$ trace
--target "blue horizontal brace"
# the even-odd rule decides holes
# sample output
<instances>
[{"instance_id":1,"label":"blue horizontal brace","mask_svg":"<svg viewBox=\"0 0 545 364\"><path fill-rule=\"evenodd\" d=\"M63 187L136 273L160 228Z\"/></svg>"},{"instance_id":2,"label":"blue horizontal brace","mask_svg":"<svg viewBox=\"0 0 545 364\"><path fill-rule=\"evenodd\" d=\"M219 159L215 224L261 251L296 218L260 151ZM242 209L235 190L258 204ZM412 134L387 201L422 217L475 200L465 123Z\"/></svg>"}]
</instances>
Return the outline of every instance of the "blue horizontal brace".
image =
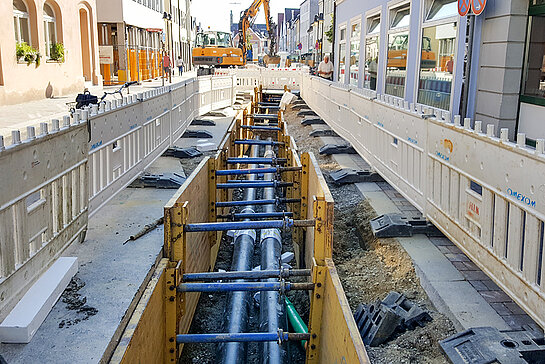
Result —
<instances>
[{"instance_id":1,"label":"blue horizontal brace","mask_svg":"<svg viewBox=\"0 0 545 364\"><path fill-rule=\"evenodd\" d=\"M218 283L214 282L212 283L182 283L177 288L179 292L206 292L211 293L242 291L278 291L284 288L284 290L290 290L291 283L287 282L226 282Z\"/></svg>"},{"instance_id":2,"label":"blue horizontal brace","mask_svg":"<svg viewBox=\"0 0 545 364\"><path fill-rule=\"evenodd\" d=\"M221 222L199 223L184 225L184 232L198 232L221 231L235 230L258 229L280 228L280 229L293 226L295 222L291 219L287 219L283 220L276 220L254 221L228 222Z\"/></svg>"},{"instance_id":3,"label":"blue horizontal brace","mask_svg":"<svg viewBox=\"0 0 545 364\"><path fill-rule=\"evenodd\" d=\"M287 162L287 159L283 158L274 158L254 157L250 157L248 158L228 158L227 161L228 164L273 164L271 165L279 164L283 164Z\"/></svg>"},{"instance_id":4,"label":"blue horizontal brace","mask_svg":"<svg viewBox=\"0 0 545 364\"><path fill-rule=\"evenodd\" d=\"M262 205L267 205L274 204L279 205L285 203L300 203L302 199L291 199L281 198L279 199L268 199L260 200L240 201L236 201L216 202L216 207L232 207L241 206Z\"/></svg>"},{"instance_id":5,"label":"blue horizontal brace","mask_svg":"<svg viewBox=\"0 0 545 364\"><path fill-rule=\"evenodd\" d=\"M215 343L238 342L277 342L280 344L287 341L293 341L310 340L310 333L293 333L283 332L282 330L278 330L278 332L242 333L220 333L198 334L182 334L176 335L176 342L185 344L192 343Z\"/></svg>"},{"instance_id":6,"label":"blue horizontal brace","mask_svg":"<svg viewBox=\"0 0 545 364\"><path fill-rule=\"evenodd\" d=\"M251 114L253 115L249 115L249 117L254 119L255 120L278 120L278 114Z\"/></svg>"},{"instance_id":7,"label":"blue horizontal brace","mask_svg":"<svg viewBox=\"0 0 545 364\"><path fill-rule=\"evenodd\" d=\"M225 183L218 183L216 186L217 189L227 189L244 188L242 189L249 188L274 188L289 187L293 186L293 183L289 182L265 181L250 181L242 183L237 182Z\"/></svg>"},{"instance_id":8,"label":"blue horizontal brace","mask_svg":"<svg viewBox=\"0 0 545 364\"><path fill-rule=\"evenodd\" d=\"M241 128L253 130L272 131L280 131L283 130L279 127L260 126L245 125L241 125Z\"/></svg>"},{"instance_id":9,"label":"blue horizontal brace","mask_svg":"<svg viewBox=\"0 0 545 364\"><path fill-rule=\"evenodd\" d=\"M177 343L212 343L235 342L274 342L279 340L279 333L219 333L217 334L189 334L177 335L176 339Z\"/></svg>"},{"instance_id":10,"label":"blue horizontal brace","mask_svg":"<svg viewBox=\"0 0 545 364\"><path fill-rule=\"evenodd\" d=\"M278 200L272 199L268 200L261 200L239 201L216 202L216 207L229 207L244 206L259 205L263 205L276 204Z\"/></svg>"},{"instance_id":11,"label":"blue horizontal brace","mask_svg":"<svg viewBox=\"0 0 545 364\"><path fill-rule=\"evenodd\" d=\"M271 173L276 173L280 170L279 169L275 167L271 167L273 168L264 168L248 169L244 169L222 170L216 170L216 175L218 176L239 175L260 174Z\"/></svg>"},{"instance_id":12,"label":"blue horizontal brace","mask_svg":"<svg viewBox=\"0 0 545 364\"><path fill-rule=\"evenodd\" d=\"M295 283L282 281L270 282L264 282L258 281L256 282L219 282L187 283L181 283L177 288L177 292L195 292L218 293L245 291L277 291L306 290L314 290L314 283Z\"/></svg>"},{"instance_id":13,"label":"blue horizontal brace","mask_svg":"<svg viewBox=\"0 0 545 364\"><path fill-rule=\"evenodd\" d=\"M234 144L245 145L282 145L285 143L281 142L264 140L235 140Z\"/></svg>"},{"instance_id":14,"label":"blue horizontal brace","mask_svg":"<svg viewBox=\"0 0 545 364\"><path fill-rule=\"evenodd\" d=\"M183 282L193 281L220 280L245 279L254 279L277 278L281 277L286 278L294 276L311 276L311 269L277 269L275 270L266 270L244 271L211 272L193 273L187 273L183 275Z\"/></svg>"},{"instance_id":15,"label":"blue horizontal brace","mask_svg":"<svg viewBox=\"0 0 545 364\"><path fill-rule=\"evenodd\" d=\"M253 219L274 218L278 218L293 217L293 212L258 212L256 213L236 213L229 215L218 215L218 218L229 218L231 217L237 219Z\"/></svg>"}]
</instances>

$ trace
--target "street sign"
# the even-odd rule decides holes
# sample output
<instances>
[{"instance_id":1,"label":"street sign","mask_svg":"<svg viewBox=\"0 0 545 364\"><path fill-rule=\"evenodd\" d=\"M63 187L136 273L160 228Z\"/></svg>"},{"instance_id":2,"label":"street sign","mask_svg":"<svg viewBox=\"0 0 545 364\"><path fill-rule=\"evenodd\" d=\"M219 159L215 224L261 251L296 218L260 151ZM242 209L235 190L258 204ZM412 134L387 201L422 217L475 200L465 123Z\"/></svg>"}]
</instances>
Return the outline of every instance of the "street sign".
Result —
<instances>
[{"instance_id":1,"label":"street sign","mask_svg":"<svg viewBox=\"0 0 545 364\"><path fill-rule=\"evenodd\" d=\"M483 11L486 5L487 1L488 0L471 0L471 6L472 10L475 15L480 15Z\"/></svg>"},{"instance_id":2,"label":"street sign","mask_svg":"<svg viewBox=\"0 0 545 364\"><path fill-rule=\"evenodd\" d=\"M458 12L460 16L465 16L469 12L472 0L458 0Z\"/></svg>"},{"instance_id":3,"label":"street sign","mask_svg":"<svg viewBox=\"0 0 545 364\"><path fill-rule=\"evenodd\" d=\"M101 45L103 46L99 46L99 63L102 64L113 64L113 54L114 54L113 50L113 46L109 45Z\"/></svg>"}]
</instances>

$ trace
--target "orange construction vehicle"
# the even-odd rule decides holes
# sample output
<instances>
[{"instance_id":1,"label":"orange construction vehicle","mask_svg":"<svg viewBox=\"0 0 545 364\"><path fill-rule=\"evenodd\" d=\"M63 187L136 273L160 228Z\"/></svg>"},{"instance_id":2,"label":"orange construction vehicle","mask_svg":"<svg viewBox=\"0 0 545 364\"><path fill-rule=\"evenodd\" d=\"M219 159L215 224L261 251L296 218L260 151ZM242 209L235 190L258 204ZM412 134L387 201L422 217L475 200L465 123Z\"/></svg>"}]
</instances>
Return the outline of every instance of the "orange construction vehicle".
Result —
<instances>
[{"instance_id":1,"label":"orange construction vehicle","mask_svg":"<svg viewBox=\"0 0 545 364\"><path fill-rule=\"evenodd\" d=\"M248 41L248 30L253 23L259 11L260 6L263 4L269 41L269 57L276 57L276 26L270 14L270 9L269 0L254 0L250 7L241 13L238 30L239 32L239 47L245 56L245 63L248 56L250 48Z\"/></svg>"},{"instance_id":2,"label":"orange construction vehicle","mask_svg":"<svg viewBox=\"0 0 545 364\"><path fill-rule=\"evenodd\" d=\"M222 68L234 66L240 66L246 64L241 48L233 47L230 33L209 30L200 32L196 36L195 45L192 51L192 61L195 66L198 66L197 74L201 75L214 74L214 68Z\"/></svg>"}]
</instances>

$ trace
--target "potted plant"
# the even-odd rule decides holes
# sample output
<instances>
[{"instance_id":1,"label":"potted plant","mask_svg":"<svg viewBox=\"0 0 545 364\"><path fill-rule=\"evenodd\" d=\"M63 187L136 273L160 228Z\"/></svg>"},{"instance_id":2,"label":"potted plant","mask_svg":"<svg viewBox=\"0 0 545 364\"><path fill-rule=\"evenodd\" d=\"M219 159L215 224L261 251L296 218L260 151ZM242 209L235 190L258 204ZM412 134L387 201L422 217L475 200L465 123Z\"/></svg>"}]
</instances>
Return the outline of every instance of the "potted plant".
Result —
<instances>
[{"instance_id":1,"label":"potted plant","mask_svg":"<svg viewBox=\"0 0 545 364\"><path fill-rule=\"evenodd\" d=\"M65 59L65 52L64 45L61 43L55 43L51 45L50 52L50 59L60 63L63 63Z\"/></svg>"},{"instance_id":2,"label":"potted plant","mask_svg":"<svg viewBox=\"0 0 545 364\"><path fill-rule=\"evenodd\" d=\"M40 65L41 55L36 49L29 45L25 42L20 42L22 43L17 43L16 48L16 55L19 62L24 62L28 65L35 63L37 67Z\"/></svg>"}]
</instances>

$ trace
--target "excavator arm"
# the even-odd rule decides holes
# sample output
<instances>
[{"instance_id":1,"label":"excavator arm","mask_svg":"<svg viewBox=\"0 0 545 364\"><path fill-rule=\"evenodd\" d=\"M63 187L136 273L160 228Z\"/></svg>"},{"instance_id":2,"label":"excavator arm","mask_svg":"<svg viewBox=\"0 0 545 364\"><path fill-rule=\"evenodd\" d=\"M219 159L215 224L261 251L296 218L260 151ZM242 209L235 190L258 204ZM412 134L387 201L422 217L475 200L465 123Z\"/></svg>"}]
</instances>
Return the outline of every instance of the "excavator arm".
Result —
<instances>
[{"instance_id":1,"label":"excavator arm","mask_svg":"<svg viewBox=\"0 0 545 364\"><path fill-rule=\"evenodd\" d=\"M268 34L269 32L269 50L270 54L274 53L276 44L276 27L270 15L270 9L269 0L253 0L253 2L249 8L242 12L239 24L239 48L241 48L243 52L243 57L246 58L248 48L248 30L255 19L259 11L259 9L263 4Z\"/></svg>"}]
</instances>

